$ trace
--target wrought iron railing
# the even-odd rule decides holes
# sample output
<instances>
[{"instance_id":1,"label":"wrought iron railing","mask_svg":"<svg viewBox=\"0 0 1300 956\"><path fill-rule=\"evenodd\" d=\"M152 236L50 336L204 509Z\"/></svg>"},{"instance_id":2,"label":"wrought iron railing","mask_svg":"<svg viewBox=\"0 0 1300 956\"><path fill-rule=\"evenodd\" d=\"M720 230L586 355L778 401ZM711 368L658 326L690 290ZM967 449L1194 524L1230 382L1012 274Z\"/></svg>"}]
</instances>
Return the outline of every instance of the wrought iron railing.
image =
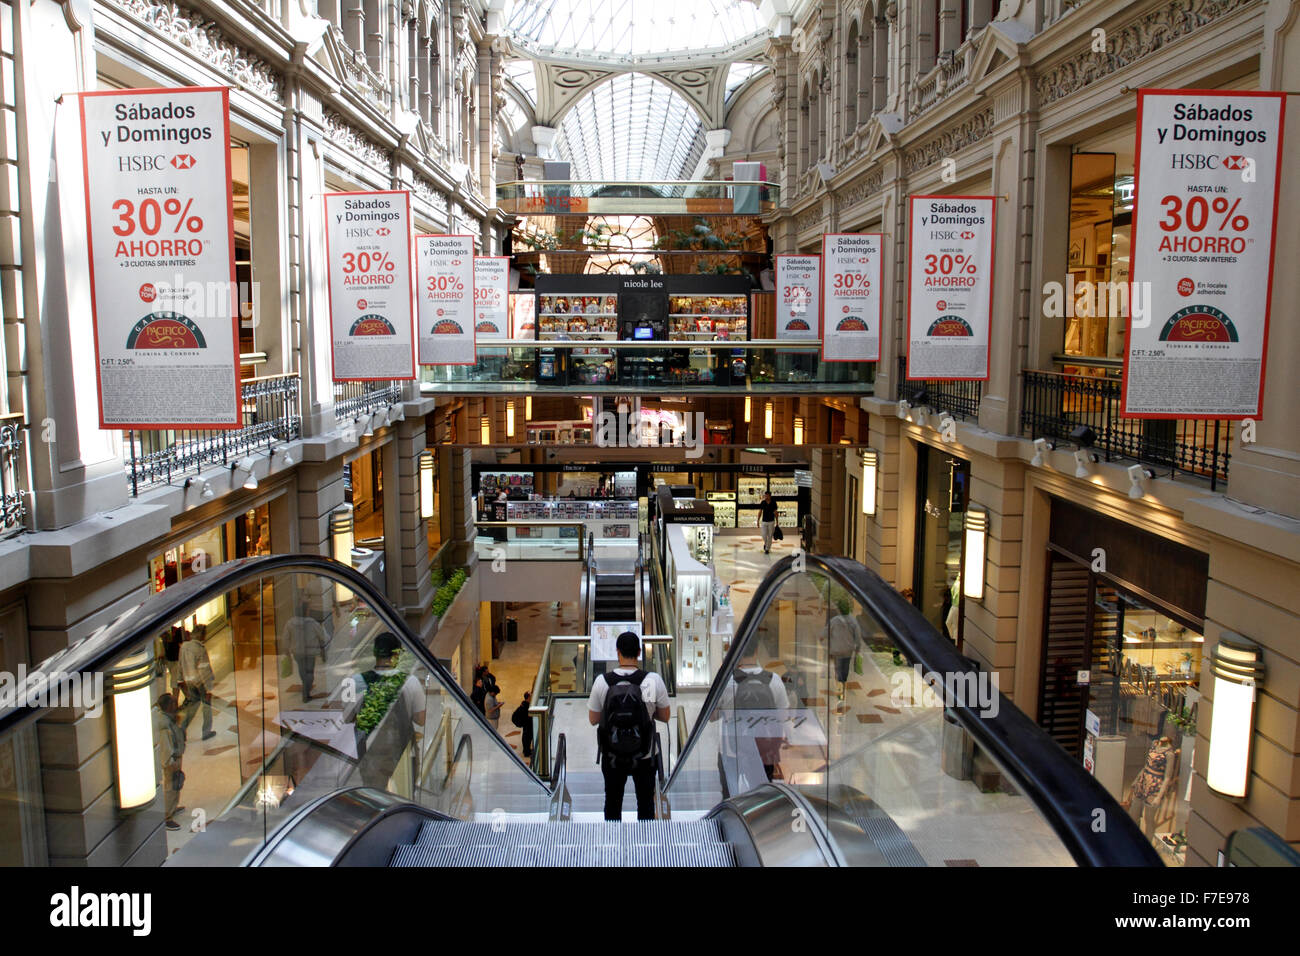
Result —
<instances>
[{"instance_id":1,"label":"wrought iron railing","mask_svg":"<svg viewBox=\"0 0 1300 956\"><path fill-rule=\"evenodd\" d=\"M898 358L898 398L913 404L925 404L939 412L946 412L963 419L978 419L983 383L979 381L912 380L906 377L907 359L905 355Z\"/></svg>"},{"instance_id":2,"label":"wrought iron railing","mask_svg":"<svg viewBox=\"0 0 1300 956\"><path fill-rule=\"evenodd\" d=\"M1112 377L1073 375L1045 371L1023 370L1023 395L1021 417L1022 433L1034 438L1070 440L1071 431L1087 425L1096 437L1092 449L1106 459L1129 459L1160 468L1169 468L1172 476L1181 473L1209 478L1211 491L1227 481L1232 433L1231 422L1203 419L1179 419L1157 420L1129 418L1122 415L1122 381Z\"/></svg>"},{"instance_id":3,"label":"wrought iron railing","mask_svg":"<svg viewBox=\"0 0 1300 956\"><path fill-rule=\"evenodd\" d=\"M254 450L301 437L300 380L297 373L248 379L242 383L242 427L231 430L130 430L125 433L126 472L133 497L142 489L212 464L225 464Z\"/></svg>"},{"instance_id":4,"label":"wrought iron railing","mask_svg":"<svg viewBox=\"0 0 1300 956\"><path fill-rule=\"evenodd\" d=\"M336 418L341 420L372 412L376 409L394 405L401 401L401 386L399 382L385 381L351 381L334 383L334 406Z\"/></svg>"},{"instance_id":5,"label":"wrought iron railing","mask_svg":"<svg viewBox=\"0 0 1300 956\"><path fill-rule=\"evenodd\" d=\"M7 534L23 530L25 526L27 489L23 433L26 428L25 416L21 413L0 414L0 505L3 521L2 533Z\"/></svg>"}]
</instances>

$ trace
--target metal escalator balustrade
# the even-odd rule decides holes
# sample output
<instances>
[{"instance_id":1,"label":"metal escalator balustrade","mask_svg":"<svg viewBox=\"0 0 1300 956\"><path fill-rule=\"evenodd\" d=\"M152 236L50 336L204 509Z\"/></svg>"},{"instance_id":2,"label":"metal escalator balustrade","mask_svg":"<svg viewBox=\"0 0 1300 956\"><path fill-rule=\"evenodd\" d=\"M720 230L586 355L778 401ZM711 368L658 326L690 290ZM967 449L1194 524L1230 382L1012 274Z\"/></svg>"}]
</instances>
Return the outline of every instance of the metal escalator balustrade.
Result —
<instances>
[{"instance_id":1,"label":"metal escalator balustrade","mask_svg":"<svg viewBox=\"0 0 1300 956\"><path fill-rule=\"evenodd\" d=\"M308 806L359 785L441 814L468 818L488 810L546 814L549 790L493 730L445 668L412 636L386 599L353 569L313 555L278 555L231 562L190 577L151 596L106 627L33 669L89 678L107 674L103 707L10 706L0 712L0 748L15 755L14 799L0 806L0 816L21 835L16 852L26 864L239 864L261 851L269 836Z\"/></svg>"},{"instance_id":2,"label":"metal escalator balustrade","mask_svg":"<svg viewBox=\"0 0 1300 956\"><path fill-rule=\"evenodd\" d=\"M1157 853L1112 795L998 691L997 677L961 655L913 606L868 569L848 559L807 555L778 561L759 585L666 785L675 811L699 812L779 782L808 797L828 830L865 835L873 850L856 855L857 865L1161 865Z\"/></svg>"}]
</instances>

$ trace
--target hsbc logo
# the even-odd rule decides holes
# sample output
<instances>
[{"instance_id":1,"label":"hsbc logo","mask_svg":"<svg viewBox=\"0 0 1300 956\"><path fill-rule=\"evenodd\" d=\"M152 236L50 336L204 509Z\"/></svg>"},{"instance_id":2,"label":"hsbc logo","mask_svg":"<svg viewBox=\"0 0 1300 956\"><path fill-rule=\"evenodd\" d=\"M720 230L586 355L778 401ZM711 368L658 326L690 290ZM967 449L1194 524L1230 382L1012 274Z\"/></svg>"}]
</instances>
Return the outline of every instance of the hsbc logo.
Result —
<instances>
[{"instance_id":1,"label":"hsbc logo","mask_svg":"<svg viewBox=\"0 0 1300 956\"><path fill-rule=\"evenodd\" d=\"M179 170L183 170L193 168L197 162L195 157L189 154L178 154L170 160L172 166Z\"/></svg>"},{"instance_id":2,"label":"hsbc logo","mask_svg":"<svg viewBox=\"0 0 1300 956\"><path fill-rule=\"evenodd\" d=\"M391 234L391 230L387 227L379 227L376 231L376 235L381 236L387 236Z\"/></svg>"},{"instance_id":3,"label":"hsbc logo","mask_svg":"<svg viewBox=\"0 0 1300 956\"><path fill-rule=\"evenodd\" d=\"M1215 169L1219 168L1219 156L1215 154L1174 153L1171 157L1171 169L1182 170L1194 170Z\"/></svg>"},{"instance_id":4,"label":"hsbc logo","mask_svg":"<svg viewBox=\"0 0 1300 956\"><path fill-rule=\"evenodd\" d=\"M1223 157L1223 167L1227 169L1239 170L1246 169L1249 163L1248 157L1237 155Z\"/></svg>"},{"instance_id":5,"label":"hsbc logo","mask_svg":"<svg viewBox=\"0 0 1300 956\"><path fill-rule=\"evenodd\" d=\"M944 231L930 230L930 238L933 240L945 240L949 241L956 240L961 237L958 232L949 230Z\"/></svg>"},{"instance_id":6,"label":"hsbc logo","mask_svg":"<svg viewBox=\"0 0 1300 956\"><path fill-rule=\"evenodd\" d=\"M969 240L975 238L976 234L972 231L967 230L961 233L961 238L965 240Z\"/></svg>"}]
</instances>

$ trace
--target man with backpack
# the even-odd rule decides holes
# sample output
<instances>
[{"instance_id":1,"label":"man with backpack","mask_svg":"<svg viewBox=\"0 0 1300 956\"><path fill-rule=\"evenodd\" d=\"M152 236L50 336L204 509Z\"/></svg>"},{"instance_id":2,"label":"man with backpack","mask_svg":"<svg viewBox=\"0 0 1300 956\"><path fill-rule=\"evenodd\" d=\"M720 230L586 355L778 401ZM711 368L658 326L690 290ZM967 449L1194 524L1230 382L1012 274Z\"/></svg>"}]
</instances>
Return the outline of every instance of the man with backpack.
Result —
<instances>
[{"instance_id":1,"label":"man with backpack","mask_svg":"<svg viewBox=\"0 0 1300 956\"><path fill-rule=\"evenodd\" d=\"M654 720L669 722L668 690L659 675L640 669L641 643L637 634L627 631L617 637L618 667L595 678L588 706L590 723L598 728L598 756L605 782L604 818L608 821L621 821L623 799L627 778L631 776L635 786L638 820L654 820L654 791L656 770L653 747L656 730Z\"/></svg>"},{"instance_id":2,"label":"man with backpack","mask_svg":"<svg viewBox=\"0 0 1300 956\"><path fill-rule=\"evenodd\" d=\"M781 747L785 744L784 730L785 710L790 702L781 675L765 670L758 662L758 647L752 642L742 652L737 666L724 689L714 719L726 714L734 718L734 739L726 749L735 750L742 745L740 737L752 733L767 779L775 779Z\"/></svg>"}]
</instances>

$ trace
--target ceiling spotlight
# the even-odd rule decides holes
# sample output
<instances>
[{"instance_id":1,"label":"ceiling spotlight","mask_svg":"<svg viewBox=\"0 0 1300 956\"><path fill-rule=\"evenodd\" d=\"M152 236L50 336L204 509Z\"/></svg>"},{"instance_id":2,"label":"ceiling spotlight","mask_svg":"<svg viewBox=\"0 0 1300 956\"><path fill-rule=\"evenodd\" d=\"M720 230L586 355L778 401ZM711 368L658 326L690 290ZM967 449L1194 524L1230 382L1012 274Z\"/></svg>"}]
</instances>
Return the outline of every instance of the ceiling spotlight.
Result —
<instances>
[{"instance_id":1,"label":"ceiling spotlight","mask_svg":"<svg viewBox=\"0 0 1300 956\"><path fill-rule=\"evenodd\" d=\"M1056 451L1056 443L1040 437L1033 441L1033 445L1035 449L1035 453L1031 461L1031 465L1035 467L1041 467L1045 464L1047 451Z\"/></svg>"},{"instance_id":2,"label":"ceiling spotlight","mask_svg":"<svg viewBox=\"0 0 1300 956\"><path fill-rule=\"evenodd\" d=\"M1089 465L1100 460L1096 454L1088 452L1082 448L1075 451L1074 455L1076 462L1076 468L1075 477L1080 478L1088 478L1091 473Z\"/></svg>"},{"instance_id":3,"label":"ceiling spotlight","mask_svg":"<svg viewBox=\"0 0 1300 956\"><path fill-rule=\"evenodd\" d=\"M1136 464L1126 469L1131 482L1131 486L1128 493L1130 498L1141 499L1145 494L1145 481L1156 478L1156 474L1154 470Z\"/></svg>"}]
</instances>

